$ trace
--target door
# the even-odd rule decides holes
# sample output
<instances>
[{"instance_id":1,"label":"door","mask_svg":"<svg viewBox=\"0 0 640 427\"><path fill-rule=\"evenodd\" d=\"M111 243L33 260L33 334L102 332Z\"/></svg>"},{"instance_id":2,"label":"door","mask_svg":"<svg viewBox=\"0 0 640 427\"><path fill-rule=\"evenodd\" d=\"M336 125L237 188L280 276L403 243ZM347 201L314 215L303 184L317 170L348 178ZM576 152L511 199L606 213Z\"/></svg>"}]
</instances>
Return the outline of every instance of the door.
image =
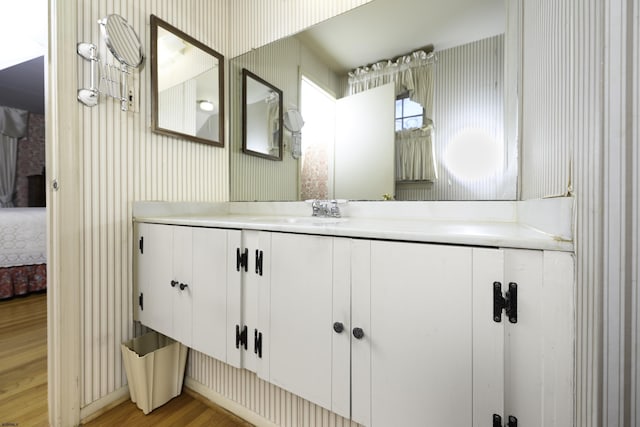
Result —
<instances>
[{"instance_id":1,"label":"door","mask_svg":"<svg viewBox=\"0 0 640 427\"><path fill-rule=\"evenodd\" d=\"M138 302L138 319L142 324L163 334L171 336L173 329L172 310L175 293L171 285L173 271L173 226L157 224L137 223L138 234L137 263L136 279L138 290L136 297Z\"/></svg>"},{"instance_id":2,"label":"door","mask_svg":"<svg viewBox=\"0 0 640 427\"><path fill-rule=\"evenodd\" d=\"M472 426L472 248L411 243L372 241L370 245L370 293L365 289L355 289L352 302L354 309L367 303L358 299L362 296L370 298L369 326L361 327L359 318L354 310L352 328L353 364L359 367L353 376L354 392L361 388L359 382L369 383L370 393L353 397L353 420L371 426L407 425L444 426ZM370 350L369 357L358 348L362 345ZM362 287L367 285L363 282L352 286ZM359 260L360 266L367 263ZM355 255L366 258L366 254ZM365 377L368 370L371 377Z\"/></svg>"},{"instance_id":3,"label":"door","mask_svg":"<svg viewBox=\"0 0 640 427\"><path fill-rule=\"evenodd\" d=\"M504 322L505 356L505 416L516 416L519 425L542 425L549 427L574 426L573 410L574 406L574 352L575 330L574 263L572 253L552 251L520 250L504 250L505 266L505 281L517 283L517 323Z\"/></svg>"},{"instance_id":4,"label":"door","mask_svg":"<svg viewBox=\"0 0 640 427\"><path fill-rule=\"evenodd\" d=\"M385 194L395 195L395 94L393 84L389 84L336 100L336 132L334 156L334 198L341 199L370 200L382 200ZM370 119L376 117L375 121Z\"/></svg>"},{"instance_id":5,"label":"door","mask_svg":"<svg viewBox=\"0 0 640 427\"><path fill-rule=\"evenodd\" d=\"M170 336L188 347L192 347L192 304L194 291L197 285L193 283L193 228L184 226L171 226L173 232L172 253L172 262L173 268L172 279L173 285L171 289L173 290L172 307L172 333Z\"/></svg>"},{"instance_id":6,"label":"door","mask_svg":"<svg viewBox=\"0 0 640 427\"><path fill-rule=\"evenodd\" d=\"M505 388L504 361L505 357L504 334L505 325L509 323L507 317L502 315L499 322L494 321L493 304L493 288L495 282L499 282L503 293L507 291L504 275L504 251L499 249L473 248L473 284L472 288L473 316L473 427L483 427L489 425L495 414L505 420L504 411Z\"/></svg>"},{"instance_id":7,"label":"door","mask_svg":"<svg viewBox=\"0 0 640 427\"><path fill-rule=\"evenodd\" d=\"M270 382L327 409L332 409L332 344L334 337L333 321L334 241L339 240L331 237L273 233L271 253L271 291L270 322ZM343 256L349 259L348 245L343 245L339 248L345 251ZM347 278L341 282L348 284L348 269L341 268ZM344 354L344 364L348 363L348 356ZM341 410L345 411L346 403Z\"/></svg>"},{"instance_id":8,"label":"door","mask_svg":"<svg viewBox=\"0 0 640 427\"><path fill-rule=\"evenodd\" d=\"M210 228L193 228L193 241L192 304L193 315L192 320L192 348L224 362L227 362L227 334L230 330L227 324L227 308L228 288L238 288L240 284L239 276L235 273L235 249L240 243L240 231Z\"/></svg>"},{"instance_id":9,"label":"door","mask_svg":"<svg viewBox=\"0 0 640 427\"><path fill-rule=\"evenodd\" d=\"M239 296L240 307L235 307L236 302L232 301L234 319L230 323L230 345L238 351L233 355L240 367L256 373L260 378L269 379L269 320L268 316L270 303L269 294L270 285L271 239L272 233L254 230L243 230L241 236L241 244L235 252L236 262L235 276L240 277L241 284L239 293L233 288L232 297ZM236 324L238 330L243 336L242 340L236 339Z\"/></svg>"}]
</instances>

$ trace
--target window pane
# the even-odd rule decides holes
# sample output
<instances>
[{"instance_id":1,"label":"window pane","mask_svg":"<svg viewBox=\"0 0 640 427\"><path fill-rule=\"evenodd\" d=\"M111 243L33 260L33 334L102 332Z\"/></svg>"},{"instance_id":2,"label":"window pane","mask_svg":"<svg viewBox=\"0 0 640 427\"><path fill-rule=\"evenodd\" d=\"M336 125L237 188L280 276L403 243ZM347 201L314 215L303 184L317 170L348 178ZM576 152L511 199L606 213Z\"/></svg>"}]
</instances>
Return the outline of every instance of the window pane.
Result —
<instances>
[{"instance_id":1,"label":"window pane","mask_svg":"<svg viewBox=\"0 0 640 427\"><path fill-rule=\"evenodd\" d=\"M422 126L422 116L416 116L414 117L409 117L404 119L404 123L403 124L405 129L418 128Z\"/></svg>"},{"instance_id":2,"label":"window pane","mask_svg":"<svg viewBox=\"0 0 640 427\"><path fill-rule=\"evenodd\" d=\"M410 116L421 115L423 114L423 110L422 105L411 100L407 98L405 99L404 108L404 115L406 116Z\"/></svg>"},{"instance_id":3,"label":"window pane","mask_svg":"<svg viewBox=\"0 0 640 427\"><path fill-rule=\"evenodd\" d=\"M402 121L401 119L399 120L395 120L395 130L397 131L401 131L403 129L402 125Z\"/></svg>"},{"instance_id":4,"label":"window pane","mask_svg":"<svg viewBox=\"0 0 640 427\"><path fill-rule=\"evenodd\" d=\"M396 109L395 110L395 119L402 118L402 100L396 100L395 105Z\"/></svg>"}]
</instances>

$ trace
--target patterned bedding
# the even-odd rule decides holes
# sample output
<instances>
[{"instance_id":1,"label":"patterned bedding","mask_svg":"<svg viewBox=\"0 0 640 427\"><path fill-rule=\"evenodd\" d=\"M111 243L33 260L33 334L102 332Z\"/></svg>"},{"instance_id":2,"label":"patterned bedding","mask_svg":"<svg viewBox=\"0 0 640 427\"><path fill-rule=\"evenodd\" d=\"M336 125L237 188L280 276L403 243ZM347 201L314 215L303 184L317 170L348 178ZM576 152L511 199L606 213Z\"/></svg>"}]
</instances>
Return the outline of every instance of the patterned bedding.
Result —
<instances>
[{"instance_id":1,"label":"patterned bedding","mask_svg":"<svg viewBox=\"0 0 640 427\"><path fill-rule=\"evenodd\" d=\"M7 267L42 264L46 264L46 208L2 208L0 212L0 267Z\"/></svg>"},{"instance_id":2,"label":"patterned bedding","mask_svg":"<svg viewBox=\"0 0 640 427\"><path fill-rule=\"evenodd\" d=\"M0 300L46 290L46 208L2 208L0 212Z\"/></svg>"}]
</instances>

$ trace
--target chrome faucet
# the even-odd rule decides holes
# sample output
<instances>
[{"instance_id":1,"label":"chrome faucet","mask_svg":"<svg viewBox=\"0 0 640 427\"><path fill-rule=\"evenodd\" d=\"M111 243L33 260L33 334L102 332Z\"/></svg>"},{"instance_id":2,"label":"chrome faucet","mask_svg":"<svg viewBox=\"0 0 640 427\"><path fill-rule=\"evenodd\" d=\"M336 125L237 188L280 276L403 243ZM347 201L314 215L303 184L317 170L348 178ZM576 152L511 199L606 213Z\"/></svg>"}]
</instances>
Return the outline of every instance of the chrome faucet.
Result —
<instances>
[{"instance_id":1,"label":"chrome faucet","mask_svg":"<svg viewBox=\"0 0 640 427\"><path fill-rule=\"evenodd\" d=\"M332 217L337 218L341 217L341 214L337 200L312 200L312 216L317 217Z\"/></svg>"},{"instance_id":2,"label":"chrome faucet","mask_svg":"<svg viewBox=\"0 0 640 427\"><path fill-rule=\"evenodd\" d=\"M329 203L329 209L328 216L332 217L337 218L341 217L341 214L338 203L336 200L331 200Z\"/></svg>"}]
</instances>

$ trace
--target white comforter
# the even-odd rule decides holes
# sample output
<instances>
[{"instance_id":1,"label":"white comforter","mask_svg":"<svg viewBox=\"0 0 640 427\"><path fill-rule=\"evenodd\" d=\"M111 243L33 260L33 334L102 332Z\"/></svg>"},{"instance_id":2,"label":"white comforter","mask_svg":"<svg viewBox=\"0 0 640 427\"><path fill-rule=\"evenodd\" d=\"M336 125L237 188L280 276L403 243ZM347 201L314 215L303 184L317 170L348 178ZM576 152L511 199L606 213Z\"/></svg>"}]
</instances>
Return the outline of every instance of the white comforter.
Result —
<instances>
[{"instance_id":1,"label":"white comforter","mask_svg":"<svg viewBox=\"0 0 640 427\"><path fill-rule=\"evenodd\" d=\"M42 264L46 263L46 208L1 208L0 213L0 267L10 267L14 266Z\"/></svg>"}]
</instances>

